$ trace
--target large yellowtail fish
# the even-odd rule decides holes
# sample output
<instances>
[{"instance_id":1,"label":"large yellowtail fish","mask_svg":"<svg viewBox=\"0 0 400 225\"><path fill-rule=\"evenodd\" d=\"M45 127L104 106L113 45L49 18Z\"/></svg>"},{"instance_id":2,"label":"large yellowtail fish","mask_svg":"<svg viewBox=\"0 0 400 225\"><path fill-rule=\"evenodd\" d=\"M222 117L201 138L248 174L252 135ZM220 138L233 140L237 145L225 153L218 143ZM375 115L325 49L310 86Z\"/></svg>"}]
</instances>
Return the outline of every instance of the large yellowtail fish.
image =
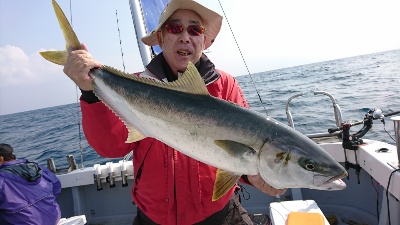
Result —
<instances>
[{"instance_id":1,"label":"large yellowtail fish","mask_svg":"<svg viewBox=\"0 0 400 225\"><path fill-rule=\"evenodd\" d=\"M240 107L235 104L210 96L204 82L193 64L189 63L187 71L174 82L165 83L130 75L106 66L101 69L97 68L91 70L94 93L124 122L129 132L127 142L133 142L141 140L146 137L153 137L167 144L177 150L195 159L218 168L216 181L214 187L213 200L220 198L237 182L241 175L255 175L260 174L263 179L275 188L306 188L322 190L340 190L346 187L345 183L339 179L348 176L346 170L318 145L301 133L275 120L248 109ZM71 27L57 3L53 0L53 5L66 41L66 51L42 52L41 55L48 60L61 65L65 64L69 50L81 49L81 45Z\"/></svg>"}]
</instances>

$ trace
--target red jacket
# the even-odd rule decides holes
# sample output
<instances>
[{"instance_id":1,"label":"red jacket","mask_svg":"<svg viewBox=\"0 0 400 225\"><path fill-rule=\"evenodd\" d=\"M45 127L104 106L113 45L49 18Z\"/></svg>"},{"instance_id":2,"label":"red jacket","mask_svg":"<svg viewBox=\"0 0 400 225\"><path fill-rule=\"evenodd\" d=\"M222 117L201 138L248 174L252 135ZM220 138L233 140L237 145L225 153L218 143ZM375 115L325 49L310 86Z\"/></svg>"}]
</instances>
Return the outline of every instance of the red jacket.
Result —
<instances>
[{"instance_id":1,"label":"red jacket","mask_svg":"<svg viewBox=\"0 0 400 225\"><path fill-rule=\"evenodd\" d=\"M133 150L133 161L135 177L141 164L143 163L141 176L133 186L132 193L134 203L153 221L160 224L193 224L201 221L223 208L227 204L234 191L233 187L225 196L212 203L212 195L216 172L216 168L192 159L161 142L153 138L149 137L134 143L126 144L127 130L121 120L117 117L101 102L90 104L81 100L82 124L87 141L101 156L110 158L117 157L122 157ZM219 79L207 86L209 93L213 96L233 102L244 107L249 107L237 82L232 76L219 70L221 75Z\"/></svg>"}]
</instances>

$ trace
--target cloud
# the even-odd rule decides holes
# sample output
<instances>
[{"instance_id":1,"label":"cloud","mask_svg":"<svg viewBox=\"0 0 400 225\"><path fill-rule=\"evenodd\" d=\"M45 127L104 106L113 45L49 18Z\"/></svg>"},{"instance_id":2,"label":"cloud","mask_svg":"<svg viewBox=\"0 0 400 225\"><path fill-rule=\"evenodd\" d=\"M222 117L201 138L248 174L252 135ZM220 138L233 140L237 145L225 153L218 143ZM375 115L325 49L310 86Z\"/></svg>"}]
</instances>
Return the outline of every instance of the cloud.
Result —
<instances>
[{"instance_id":1,"label":"cloud","mask_svg":"<svg viewBox=\"0 0 400 225\"><path fill-rule=\"evenodd\" d=\"M3 47L0 47L0 86L18 86L28 84L36 84L44 82L47 78L59 70L59 66L54 65L50 63L45 60L36 52L31 55L27 55L24 50L15 46L7 45Z\"/></svg>"},{"instance_id":2,"label":"cloud","mask_svg":"<svg viewBox=\"0 0 400 225\"><path fill-rule=\"evenodd\" d=\"M57 65L49 62L40 56L39 51L45 51L45 49L41 49L28 55L22 48L9 45L0 47L0 115L8 114L36 109L77 102L77 99L80 93L73 82L64 74L62 66Z\"/></svg>"}]
</instances>

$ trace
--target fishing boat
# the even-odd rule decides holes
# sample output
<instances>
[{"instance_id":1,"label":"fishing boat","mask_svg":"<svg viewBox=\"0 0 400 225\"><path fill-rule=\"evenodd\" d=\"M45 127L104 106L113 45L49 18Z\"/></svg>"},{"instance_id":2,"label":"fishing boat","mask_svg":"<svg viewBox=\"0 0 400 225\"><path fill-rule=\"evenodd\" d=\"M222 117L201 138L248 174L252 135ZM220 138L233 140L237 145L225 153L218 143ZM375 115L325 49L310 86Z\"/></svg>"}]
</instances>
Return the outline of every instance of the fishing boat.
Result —
<instances>
[{"instance_id":1,"label":"fishing boat","mask_svg":"<svg viewBox=\"0 0 400 225\"><path fill-rule=\"evenodd\" d=\"M329 92L317 91L313 94L331 98L336 124L332 125L326 124L326 130L319 133L305 134L317 143L348 170L349 176L343 180L347 185L346 189L339 191L323 191L307 189L289 189L284 195L273 197L263 194L253 187L244 184L241 193L242 204L251 216L255 224L267 224L282 225L286 224L289 216L293 212L315 213L323 216L323 224L376 225L400 225L400 174L399 170L400 152L400 118L394 116L397 112L384 113L379 109L373 109L364 115L360 115L359 121L345 122L339 105ZM63 190L57 200L61 208L62 216L71 220L63 220L65 224L131 224L136 214L136 206L131 203L131 188L134 181L133 166L129 155L123 160L101 164L97 164L81 169L76 164L75 160L72 156L68 156L69 171L57 175L61 182ZM153 56L161 51L158 47L152 48L142 44L141 38L156 26L158 17L168 0L146 1L129 0L140 52L144 67L148 64ZM363 138L374 122L385 121L394 126L397 146L380 141ZM286 111L289 127L296 128L290 109L290 104L293 99L305 96L297 94L288 99L286 106ZM56 172L54 164L49 158L48 167ZM362 125L361 129L357 129L358 125Z\"/></svg>"}]
</instances>

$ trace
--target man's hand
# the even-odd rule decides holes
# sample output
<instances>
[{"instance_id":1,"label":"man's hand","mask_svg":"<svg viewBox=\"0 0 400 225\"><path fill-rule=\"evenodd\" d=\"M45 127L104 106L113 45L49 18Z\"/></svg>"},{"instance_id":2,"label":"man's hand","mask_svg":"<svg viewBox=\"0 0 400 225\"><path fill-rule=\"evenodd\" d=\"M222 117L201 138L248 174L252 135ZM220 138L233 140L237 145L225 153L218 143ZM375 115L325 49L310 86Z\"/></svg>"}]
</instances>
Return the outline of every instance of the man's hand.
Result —
<instances>
[{"instance_id":1,"label":"man's hand","mask_svg":"<svg viewBox=\"0 0 400 225\"><path fill-rule=\"evenodd\" d=\"M268 184L267 182L263 180L261 176L258 174L259 175L254 175L252 176L248 175L247 177L250 183L255 187L264 193L270 195L270 196L283 195L286 191L288 189L277 189Z\"/></svg>"},{"instance_id":2,"label":"man's hand","mask_svg":"<svg viewBox=\"0 0 400 225\"><path fill-rule=\"evenodd\" d=\"M68 59L64 67L64 72L70 79L74 81L81 90L88 91L92 90L92 86L91 79L92 79L89 75L89 71L93 68L97 67L101 67L100 63L94 60L94 58L88 53L87 48L83 43L82 45L82 49L73 51L69 53Z\"/></svg>"}]
</instances>

